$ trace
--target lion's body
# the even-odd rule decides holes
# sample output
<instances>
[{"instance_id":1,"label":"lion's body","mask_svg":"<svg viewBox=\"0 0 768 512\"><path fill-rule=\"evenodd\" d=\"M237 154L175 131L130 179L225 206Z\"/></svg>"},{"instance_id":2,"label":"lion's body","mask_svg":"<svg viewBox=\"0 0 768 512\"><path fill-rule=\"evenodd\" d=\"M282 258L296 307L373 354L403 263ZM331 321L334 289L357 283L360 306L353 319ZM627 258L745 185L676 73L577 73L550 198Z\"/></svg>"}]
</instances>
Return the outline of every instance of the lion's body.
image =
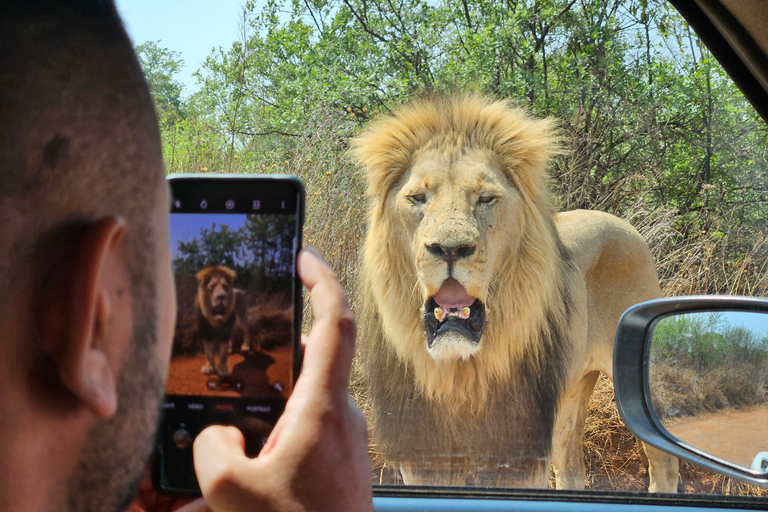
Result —
<instances>
[{"instance_id":1,"label":"lion's body","mask_svg":"<svg viewBox=\"0 0 768 512\"><path fill-rule=\"evenodd\" d=\"M574 306L570 324L572 355L564 387L553 443L553 463L558 488L583 488L585 471L582 445L583 429L588 403L600 371L613 380L613 350L616 326L622 313L632 305L660 297L660 289L656 269L646 243L630 224L614 216L595 211L578 210L555 215L555 219L558 235L571 256L573 264L567 279ZM650 463L649 491L677 492L678 464L676 459L653 447L643 446Z\"/></svg>"},{"instance_id":2,"label":"lion's body","mask_svg":"<svg viewBox=\"0 0 768 512\"><path fill-rule=\"evenodd\" d=\"M251 345L248 326L246 297L243 291L234 287L235 272L227 267L218 265L206 267L197 274L198 286L195 302L195 307L198 335L203 344L206 362L201 371L206 374L216 373L221 376L229 375L231 371L227 365L228 356L232 351L232 334L236 327L242 330L244 340L241 351L251 350ZM215 359L217 355L219 360L217 365Z\"/></svg>"},{"instance_id":3,"label":"lion's body","mask_svg":"<svg viewBox=\"0 0 768 512\"><path fill-rule=\"evenodd\" d=\"M361 268L363 360L373 408L375 438L390 461L398 465L406 483L547 486L550 460L554 462L558 487L584 487L584 467L581 443L587 403L599 371L611 376L613 337L618 316L630 305L659 296L658 279L646 243L629 224L605 213L578 211L554 215L545 175L546 162L555 149L549 123L533 119L501 102L491 103L477 96L421 102L373 125L354 144L353 155L367 172L371 209ZM651 490L675 491L677 477L676 460L650 450Z\"/></svg>"}]
</instances>

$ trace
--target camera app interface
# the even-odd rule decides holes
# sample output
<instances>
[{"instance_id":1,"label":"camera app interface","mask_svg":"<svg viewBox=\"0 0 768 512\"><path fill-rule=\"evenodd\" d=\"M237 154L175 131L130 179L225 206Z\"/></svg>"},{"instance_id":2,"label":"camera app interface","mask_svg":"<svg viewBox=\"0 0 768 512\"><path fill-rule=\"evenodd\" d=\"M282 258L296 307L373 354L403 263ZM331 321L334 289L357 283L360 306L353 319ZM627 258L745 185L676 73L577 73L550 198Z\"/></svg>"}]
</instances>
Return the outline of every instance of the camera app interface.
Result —
<instances>
[{"instance_id":1,"label":"camera app interface","mask_svg":"<svg viewBox=\"0 0 768 512\"><path fill-rule=\"evenodd\" d=\"M176 281L178 314L166 391L166 395L184 395L262 399L285 399L289 396L293 380L294 288L296 241L296 215L275 213L173 213L170 218L172 263Z\"/></svg>"}]
</instances>

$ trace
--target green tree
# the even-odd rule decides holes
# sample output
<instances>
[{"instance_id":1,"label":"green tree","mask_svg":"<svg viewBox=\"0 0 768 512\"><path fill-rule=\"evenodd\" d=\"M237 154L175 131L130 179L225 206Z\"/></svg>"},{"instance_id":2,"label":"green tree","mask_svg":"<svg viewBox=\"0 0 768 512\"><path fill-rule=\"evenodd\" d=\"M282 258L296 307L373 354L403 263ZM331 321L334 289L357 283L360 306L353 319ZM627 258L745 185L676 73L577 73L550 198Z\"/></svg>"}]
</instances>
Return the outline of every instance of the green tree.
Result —
<instances>
[{"instance_id":1,"label":"green tree","mask_svg":"<svg viewBox=\"0 0 768 512\"><path fill-rule=\"evenodd\" d=\"M552 165L553 187L562 209L591 208L626 216L637 210L673 212L676 235L669 239L670 246L705 232L717 234L720 257L732 264L744 260L755 238L743 235L763 230L768 194L768 135L764 125L678 14L661 0L514 0L408 0L401 2L368 2L361 0L271 0L263 4L245 3L234 43L215 50L196 74L202 88L184 103L185 118L163 126L166 167L174 172L197 171L254 172L293 159L299 147L311 142L321 126L330 127L322 135L344 139L357 127L419 94L476 90L515 100L537 115L557 117L567 152ZM716 285L701 291L722 292Z\"/></svg>"},{"instance_id":2,"label":"green tree","mask_svg":"<svg viewBox=\"0 0 768 512\"><path fill-rule=\"evenodd\" d=\"M182 116L182 99L183 85L176 79L184 64L180 52L170 50L159 45L160 41L148 41L139 45L135 49L143 69L158 113L161 126L166 127L172 125Z\"/></svg>"}]
</instances>

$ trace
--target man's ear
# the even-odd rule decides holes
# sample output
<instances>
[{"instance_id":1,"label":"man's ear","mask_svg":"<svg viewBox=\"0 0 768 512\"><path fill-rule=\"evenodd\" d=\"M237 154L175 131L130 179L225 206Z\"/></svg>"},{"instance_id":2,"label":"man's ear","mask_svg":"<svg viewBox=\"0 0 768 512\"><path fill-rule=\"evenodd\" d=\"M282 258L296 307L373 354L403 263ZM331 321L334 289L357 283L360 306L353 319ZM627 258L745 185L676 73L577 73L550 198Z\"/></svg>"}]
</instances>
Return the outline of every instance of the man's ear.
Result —
<instances>
[{"instance_id":1,"label":"man's ear","mask_svg":"<svg viewBox=\"0 0 768 512\"><path fill-rule=\"evenodd\" d=\"M115 316L130 314L130 307L115 308L117 296L124 302L130 294L122 292L120 281L128 282L119 247L125 224L120 218L109 216L90 223L55 262L43 287L36 320L43 349L53 358L62 385L84 406L97 416L103 418L111 417L117 409L117 374L126 343L114 341L128 337L130 333L116 332L126 322L115 322ZM130 331L130 323L125 330Z\"/></svg>"}]
</instances>

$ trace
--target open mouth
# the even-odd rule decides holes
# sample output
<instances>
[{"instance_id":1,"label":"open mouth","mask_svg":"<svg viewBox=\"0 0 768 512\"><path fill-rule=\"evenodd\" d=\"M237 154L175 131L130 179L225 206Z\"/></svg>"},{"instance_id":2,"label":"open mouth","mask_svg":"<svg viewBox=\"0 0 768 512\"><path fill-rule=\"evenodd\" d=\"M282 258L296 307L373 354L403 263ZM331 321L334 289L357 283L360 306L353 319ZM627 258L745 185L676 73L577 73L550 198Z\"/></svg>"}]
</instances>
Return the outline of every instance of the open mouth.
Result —
<instances>
[{"instance_id":1,"label":"open mouth","mask_svg":"<svg viewBox=\"0 0 768 512\"><path fill-rule=\"evenodd\" d=\"M224 305L217 305L212 308L212 312L215 317L223 317L226 309Z\"/></svg>"},{"instance_id":2,"label":"open mouth","mask_svg":"<svg viewBox=\"0 0 768 512\"><path fill-rule=\"evenodd\" d=\"M428 299L425 304L424 319L424 328L427 335L428 348L432 348L435 340L448 331L455 331L463 335L472 344L478 344L482 335L485 325L485 305L478 299L470 296L459 282L452 278L448 278L442 285L436 294Z\"/></svg>"}]
</instances>

